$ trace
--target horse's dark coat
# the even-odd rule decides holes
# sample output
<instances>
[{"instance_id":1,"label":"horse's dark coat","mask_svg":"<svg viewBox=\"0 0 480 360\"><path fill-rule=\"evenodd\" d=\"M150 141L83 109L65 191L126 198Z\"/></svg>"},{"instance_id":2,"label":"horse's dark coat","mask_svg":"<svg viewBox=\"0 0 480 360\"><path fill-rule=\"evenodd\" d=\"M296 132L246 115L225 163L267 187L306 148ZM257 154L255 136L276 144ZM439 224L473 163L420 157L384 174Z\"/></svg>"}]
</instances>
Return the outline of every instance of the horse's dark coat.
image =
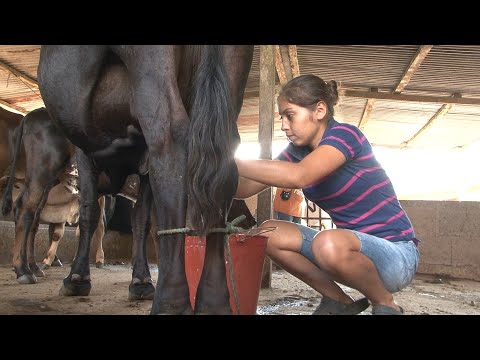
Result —
<instances>
[{"instance_id":1,"label":"horse's dark coat","mask_svg":"<svg viewBox=\"0 0 480 360\"><path fill-rule=\"evenodd\" d=\"M80 219L80 243L78 252L70 274L63 282L70 295L88 294L90 287L89 269L86 257L98 210L95 199L98 195L95 183L101 169L106 174L110 188L119 188L130 173L141 173L139 197L135 207L133 235L139 238L146 236L150 203L154 200L158 225L162 230L185 227L187 203L192 223L197 230L204 231L224 224L238 181L238 174L233 158L239 139L236 121L242 105L244 91L253 56L253 46L51 46L42 47L38 72L39 88L49 113L73 143L79 147L78 164L82 191ZM164 235L159 245L160 257L158 279L151 313L192 313L184 267L184 235ZM228 288L226 283L222 234L211 234L207 238L205 263L196 298L195 311L199 313L230 313Z\"/></svg>"}]
</instances>

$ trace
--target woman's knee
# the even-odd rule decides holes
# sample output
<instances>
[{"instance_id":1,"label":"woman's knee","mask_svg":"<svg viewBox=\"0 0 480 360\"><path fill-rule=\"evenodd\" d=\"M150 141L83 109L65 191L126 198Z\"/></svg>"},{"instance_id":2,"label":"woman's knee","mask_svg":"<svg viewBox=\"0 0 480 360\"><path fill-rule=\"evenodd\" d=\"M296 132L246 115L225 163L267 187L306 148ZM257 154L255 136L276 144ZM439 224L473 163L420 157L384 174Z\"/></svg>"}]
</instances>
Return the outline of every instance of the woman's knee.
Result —
<instances>
[{"instance_id":1,"label":"woman's knee","mask_svg":"<svg viewBox=\"0 0 480 360\"><path fill-rule=\"evenodd\" d=\"M340 262L347 252L351 248L346 240L342 239L343 233L336 230L324 230L315 236L312 243L312 251L316 259L322 266L329 267L333 267Z\"/></svg>"},{"instance_id":2,"label":"woman's knee","mask_svg":"<svg viewBox=\"0 0 480 360\"><path fill-rule=\"evenodd\" d=\"M266 230L268 230L262 233L261 235L267 237L267 253L268 255L272 254L275 250L294 250L298 248L301 244L301 236L300 232L297 227L296 224L288 222L273 220L268 220L263 222L259 228Z\"/></svg>"}]
</instances>

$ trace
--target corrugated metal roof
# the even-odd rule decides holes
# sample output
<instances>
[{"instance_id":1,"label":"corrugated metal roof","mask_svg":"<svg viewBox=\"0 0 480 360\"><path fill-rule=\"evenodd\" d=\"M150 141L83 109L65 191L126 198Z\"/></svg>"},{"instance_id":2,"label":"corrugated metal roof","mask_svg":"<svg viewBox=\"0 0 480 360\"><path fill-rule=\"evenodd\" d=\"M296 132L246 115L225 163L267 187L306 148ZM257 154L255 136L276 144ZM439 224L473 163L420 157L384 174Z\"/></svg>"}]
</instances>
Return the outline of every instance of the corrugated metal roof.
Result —
<instances>
[{"instance_id":1,"label":"corrugated metal roof","mask_svg":"<svg viewBox=\"0 0 480 360\"><path fill-rule=\"evenodd\" d=\"M480 46L455 46L439 45L433 47L415 75L412 79L407 88L411 89L427 91L436 91L448 93L458 92L463 93L473 93L480 94Z\"/></svg>"},{"instance_id":2,"label":"corrugated metal roof","mask_svg":"<svg viewBox=\"0 0 480 360\"><path fill-rule=\"evenodd\" d=\"M314 74L320 77L325 81L334 80L347 87L354 87L358 86L367 88L374 87L393 90L402 77L404 69L408 66L417 49L417 46L372 46L352 45L332 46L297 46L299 64L301 73L305 74L309 73Z\"/></svg>"},{"instance_id":3,"label":"corrugated metal roof","mask_svg":"<svg viewBox=\"0 0 480 360\"><path fill-rule=\"evenodd\" d=\"M297 45L299 67L301 74L311 73L319 76L325 80L336 80L342 89L367 91L373 88L389 93L395 89L418 50L419 45ZM480 45L434 45L401 94L414 95L450 96L454 93L459 93L465 98L480 99ZM364 127L364 132L372 143L395 147L400 147L402 143L416 134L440 108L442 104L385 100L376 100L369 120ZM480 106L472 105L454 105L450 111L430 127L425 135L421 135L408 146L414 147L452 147L463 146L478 140L480 132ZM38 89L23 82L6 70L0 68L0 99L4 102L30 111L43 105ZM40 45L6 45L0 47L0 61L12 67L24 75L36 80ZM258 97L245 99L238 124L243 141L258 141ZM365 108L366 99L343 96L336 108L336 118L340 121L358 125ZM258 91L260 78L260 46L255 46L252 66L247 83L247 92ZM275 138L283 138L278 119L275 119Z\"/></svg>"}]
</instances>

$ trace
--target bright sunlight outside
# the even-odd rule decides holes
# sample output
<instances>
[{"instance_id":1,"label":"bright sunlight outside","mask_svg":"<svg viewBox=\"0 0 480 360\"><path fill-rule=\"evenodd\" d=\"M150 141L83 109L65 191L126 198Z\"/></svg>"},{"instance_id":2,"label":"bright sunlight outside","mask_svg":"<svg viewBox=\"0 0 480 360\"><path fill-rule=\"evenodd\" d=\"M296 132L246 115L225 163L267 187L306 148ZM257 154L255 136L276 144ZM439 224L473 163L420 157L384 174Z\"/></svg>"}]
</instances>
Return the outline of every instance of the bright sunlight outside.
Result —
<instances>
[{"instance_id":1,"label":"bright sunlight outside","mask_svg":"<svg viewBox=\"0 0 480 360\"><path fill-rule=\"evenodd\" d=\"M378 160L382 165L391 179L400 200L439 200L480 201L480 168L477 163L480 152L480 140L463 149L440 150L436 149L392 149L380 147L374 147L374 152ZM236 154L237 158L250 159L259 158L260 150L260 145L256 143L242 143L237 150ZM272 148L272 157L274 158L288 145L287 140L274 142Z\"/></svg>"}]
</instances>

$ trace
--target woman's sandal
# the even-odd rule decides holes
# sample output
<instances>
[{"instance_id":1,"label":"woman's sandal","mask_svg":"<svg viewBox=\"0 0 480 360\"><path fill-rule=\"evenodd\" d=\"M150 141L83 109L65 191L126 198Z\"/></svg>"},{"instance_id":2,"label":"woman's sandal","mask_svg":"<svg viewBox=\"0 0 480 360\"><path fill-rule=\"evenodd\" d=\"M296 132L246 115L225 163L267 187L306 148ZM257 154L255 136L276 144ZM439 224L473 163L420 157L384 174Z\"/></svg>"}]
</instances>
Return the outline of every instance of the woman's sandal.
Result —
<instances>
[{"instance_id":1,"label":"woman's sandal","mask_svg":"<svg viewBox=\"0 0 480 360\"><path fill-rule=\"evenodd\" d=\"M382 305L373 305L372 308L372 315L404 315L404 312L403 308L399 306L400 310L401 311L399 311L394 308L388 306Z\"/></svg>"},{"instance_id":2,"label":"woman's sandal","mask_svg":"<svg viewBox=\"0 0 480 360\"><path fill-rule=\"evenodd\" d=\"M364 297L364 298L357 300L350 304L345 304L324 296L321 301L319 305L311 315L354 315L358 314L368 308L369 304L370 306L368 299Z\"/></svg>"}]
</instances>

